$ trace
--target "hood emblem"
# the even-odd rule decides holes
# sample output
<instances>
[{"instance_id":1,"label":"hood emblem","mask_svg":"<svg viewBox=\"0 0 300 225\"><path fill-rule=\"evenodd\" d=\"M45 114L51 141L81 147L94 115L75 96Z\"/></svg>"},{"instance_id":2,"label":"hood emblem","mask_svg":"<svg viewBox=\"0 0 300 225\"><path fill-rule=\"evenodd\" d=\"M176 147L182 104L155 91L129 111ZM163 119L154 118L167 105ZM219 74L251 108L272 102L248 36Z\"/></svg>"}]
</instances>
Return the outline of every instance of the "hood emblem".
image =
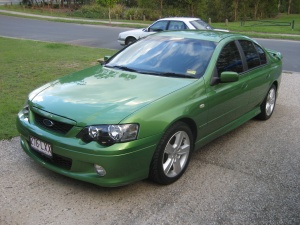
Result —
<instances>
[{"instance_id":1,"label":"hood emblem","mask_svg":"<svg viewBox=\"0 0 300 225\"><path fill-rule=\"evenodd\" d=\"M54 126L54 122L50 121L52 120L47 119L43 119L43 123L45 126L50 127Z\"/></svg>"}]
</instances>

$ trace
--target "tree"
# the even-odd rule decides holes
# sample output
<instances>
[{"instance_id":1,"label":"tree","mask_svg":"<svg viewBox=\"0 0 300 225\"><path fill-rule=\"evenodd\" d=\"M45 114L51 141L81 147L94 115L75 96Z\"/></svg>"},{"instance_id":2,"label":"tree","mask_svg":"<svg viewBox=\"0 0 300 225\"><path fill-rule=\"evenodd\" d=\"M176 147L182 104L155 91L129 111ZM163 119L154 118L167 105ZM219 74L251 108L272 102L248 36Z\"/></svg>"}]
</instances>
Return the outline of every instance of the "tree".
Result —
<instances>
[{"instance_id":1,"label":"tree","mask_svg":"<svg viewBox=\"0 0 300 225\"><path fill-rule=\"evenodd\" d=\"M193 18L195 15L195 10L197 7L198 0L182 0L183 3L188 5L190 13L190 14Z\"/></svg>"},{"instance_id":2,"label":"tree","mask_svg":"<svg viewBox=\"0 0 300 225\"><path fill-rule=\"evenodd\" d=\"M259 7L260 0L253 0L254 7L253 11L254 9L254 15L253 13L254 19L257 19L257 15Z\"/></svg>"},{"instance_id":3,"label":"tree","mask_svg":"<svg viewBox=\"0 0 300 225\"><path fill-rule=\"evenodd\" d=\"M239 6L239 0L235 0L233 1L234 15L234 21L237 21L237 18Z\"/></svg>"},{"instance_id":4,"label":"tree","mask_svg":"<svg viewBox=\"0 0 300 225\"><path fill-rule=\"evenodd\" d=\"M103 5L107 7L108 7L109 13L108 11L109 18L109 22L111 25L111 8L113 8L118 1L119 0L96 0L97 3L101 5Z\"/></svg>"},{"instance_id":5,"label":"tree","mask_svg":"<svg viewBox=\"0 0 300 225\"><path fill-rule=\"evenodd\" d=\"M291 11L291 8L292 0L289 0L288 5L288 9L287 14L289 15Z\"/></svg>"}]
</instances>

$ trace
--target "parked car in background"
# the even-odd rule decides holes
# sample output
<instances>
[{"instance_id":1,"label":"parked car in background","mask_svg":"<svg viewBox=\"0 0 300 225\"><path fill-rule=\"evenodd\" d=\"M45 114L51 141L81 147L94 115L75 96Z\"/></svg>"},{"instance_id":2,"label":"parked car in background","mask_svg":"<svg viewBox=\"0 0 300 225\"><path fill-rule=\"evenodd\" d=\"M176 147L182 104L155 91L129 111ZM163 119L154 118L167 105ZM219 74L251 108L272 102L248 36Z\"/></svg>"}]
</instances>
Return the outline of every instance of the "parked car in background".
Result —
<instances>
[{"instance_id":1,"label":"parked car in background","mask_svg":"<svg viewBox=\"0 0 300 225\"><path fill-rule=\"evenodd\" d=\"M63 175L102 186L120 186L148 178L160 184L170 184L180 178L186 170L193 152L218 137L232 130L254 117L264 120L270 119L274 110L281 79L282 67L282 58L279 52L266 49L250 38L237 34L213 31L186 30L173 32L161 32L141 39L118 52L103 63L69 75L44 85L30 93L26 105L18 114L17 123L22 148L31 158L42 166Z\"/></svg>"},{"instance_id":2,"label":"parked car in background","mask_svg":"<svg viewBox=\"0 0 300 225\"><path fill-rule=\"evenodd\" d=\"M118 37L118 42L122 45L128 45L134 42L139 39L154 33L162 31L185 30L214 30L210 25L198 18L176 17L172 18L166 18L158 20L152 24L148 27L147 28L130 30L130 31L121 32ZM216 30L228 32L228 30L215 29Z\"/></svg>"}]
</instances>

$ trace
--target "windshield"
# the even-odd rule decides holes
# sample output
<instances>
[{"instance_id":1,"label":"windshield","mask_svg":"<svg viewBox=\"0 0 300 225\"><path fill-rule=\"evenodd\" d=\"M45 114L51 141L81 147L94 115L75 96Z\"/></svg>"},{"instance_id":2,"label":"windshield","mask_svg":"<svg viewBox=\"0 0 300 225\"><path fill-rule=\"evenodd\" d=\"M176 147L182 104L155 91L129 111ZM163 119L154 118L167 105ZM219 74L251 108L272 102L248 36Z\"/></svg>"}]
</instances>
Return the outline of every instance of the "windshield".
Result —
<instances>
[{"instance_id":1,"label":"windshield","mask_svg":"<svg viewBox=\"0 0 300 225\"><path fill-rule=\"evenodd\" d=\"M195 21L190 21L190 22L195 28L200 30L202 29L206 29L210 30L213 29L210 25L201 20L193 20Z\"/></svg>"},{"instance_id":2,"label":"windshield","mask_svg":"<svg viewBox=\"0 0 300 225\"><path fill-rule=\"evenodd\" d=\"M212 54L215 48L215 43L213 42L195 39L176 37L151 35L131 45L113 57L105 66L124 70L147 74L162 76L194 78L200 78L204 73L210 60Z\"/></svg>"}]
</instances>

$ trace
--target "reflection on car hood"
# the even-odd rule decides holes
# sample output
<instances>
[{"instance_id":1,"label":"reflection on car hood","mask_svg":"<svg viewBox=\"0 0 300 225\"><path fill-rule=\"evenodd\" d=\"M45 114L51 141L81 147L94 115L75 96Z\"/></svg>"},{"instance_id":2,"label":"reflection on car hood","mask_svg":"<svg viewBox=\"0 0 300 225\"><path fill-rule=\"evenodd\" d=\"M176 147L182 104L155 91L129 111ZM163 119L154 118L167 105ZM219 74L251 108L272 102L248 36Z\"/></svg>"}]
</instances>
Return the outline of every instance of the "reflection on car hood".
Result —
<instances>
[{"instance_id":1,"label":"reflection on car hood","mask_svg":"<svg viewBox=\"0 0 300 225\"><path fill-rule=\"evenodd\" d=\"M122 37L125 36L127 37L128 35L135 36L137 35L138 36L142 35L143 37L145 33L146 34L148 33L143 30L146 28L141 28L143 29L136 29L123 32L120 33L121 38Z\"/></svg>"},{"instance_id":2,"label":"reflection on car hood","mask_svg":"<svg viewBox=\"0 0 300 225\"><path fill-rule=\"evenodd\" d=\"M129 115L150 103L195 81L195 79L189 79L160 77L156 76L139 74L117 70L108 69L101 66L95 66L79 72L71 74L42 87L31 93L29 99L33 106L46 111L57 115L75 120L79 126L83 126L93 124L116 124Z\"/></svg>"}]
</instances>

